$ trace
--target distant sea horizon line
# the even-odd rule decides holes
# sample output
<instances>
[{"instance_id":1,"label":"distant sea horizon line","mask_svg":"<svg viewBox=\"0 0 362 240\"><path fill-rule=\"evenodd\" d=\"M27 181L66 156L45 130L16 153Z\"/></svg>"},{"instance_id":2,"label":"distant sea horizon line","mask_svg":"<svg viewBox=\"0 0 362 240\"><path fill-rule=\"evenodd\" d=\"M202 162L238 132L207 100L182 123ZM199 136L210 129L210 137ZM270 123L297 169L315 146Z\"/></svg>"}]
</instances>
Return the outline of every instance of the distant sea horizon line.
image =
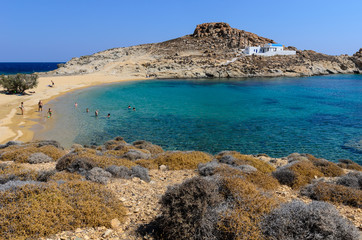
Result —
<instances>
[{"instance_id":1,"label":"distant sea horizon line","mask_svg":"<svg viewBox=\"0 0 362 240\"><path fill-rule=\"evenodd\" d=\"M37 72L46 72L54 70L58 68L58 64L62 64L66 62L0 62L0 75L4 74L7 75L12 75L20 73L21 74L29 74Z\"/></svg>"}]
</instances>

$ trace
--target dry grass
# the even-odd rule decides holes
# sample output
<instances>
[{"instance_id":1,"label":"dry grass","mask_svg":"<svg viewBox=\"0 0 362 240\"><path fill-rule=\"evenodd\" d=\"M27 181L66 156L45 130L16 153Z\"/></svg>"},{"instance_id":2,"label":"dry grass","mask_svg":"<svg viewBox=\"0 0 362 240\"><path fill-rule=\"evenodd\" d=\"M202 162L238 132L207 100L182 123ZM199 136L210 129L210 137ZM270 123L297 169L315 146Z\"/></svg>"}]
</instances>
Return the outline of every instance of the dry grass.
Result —
<instances>
[{"instance_id":1,"label":"dry grass","mask_svg":"<svg viewBox=\"0 0 362 240\"><path fill-rule=\"evenodd\" d=\"M14 161L20 163L27 163L27 158L34 153L36 153L40 152L45 154L50 157L55 161L59 158L65 154L65 151L57 148L51 145L41 146L43 147L38 148L32 145L28 146L24 146L22 147L16 146L12 146L3 150L2 153L0 160L5 161Z\"/></svg>"},{"instance_id":2,"label":"dry grass","mask_svg":"<svg viewBox=\"0 0 362 240\"><path fill-rule=\"evenodd\" d=\"M174 152L166 152L159 155L154 161L157 165L157 166L164 165L168 166L169 169L172 170L193 169L196 169L199 163L204 163L208 162L212 160L212 156L206 153L198 151L194 151L184 152L176 151Z\"/></svg>"},{"instance_id":3,"label":"dry grass","mask_svg":"<svg viewBox=\"0 0 362 240\"><path fill-rule=\"evenodd\" d=\"M62 184L51 183L40 185L27 185L20 188L15 191L8 191L0 192L0 228L1 229L0 236L1 239L25 239L42 237L62 231L85 227L95 227L102 226L111 227L110 222L113 218L117 218L121 221L123 221L126 210L116 197L102 185L84 181L73 181Z\"/></svg>"},{"instance_id":4,"label":"dry grass","mask_svg":"<svg viewBox=\"0 0 362 240\"><path fill-rule=\"evenodd\" d=\"M222 215L219 224L219 228L227 237L227 239L232 239L259 240L264 239L259 226L263 216L269 212L278 205L276 198L267 195L257 189L254 184L237 177L228 177L223 179L223 184L225 188L224 193L225 197L233 199L234 207Z\"/></svg>"},{"instance_id":5,"label":"dry grass","mask_svg":"<svg viewBox=\"0 0 362 240\"><path fill-rule=\"evenodd\" d=\"M274 171L275 169L275 167L261 160L248 155L244 155L239 153L235 151L228 151L219 154L215 156L218 160L219 159L225 155L229 155L233 157L238 160L236 163L238 165L250 165L256 168L260 171L264 173L270 173Z\"/></svg>"},{"instance_id":6,"label":"dry grass","mask_svg":"<svg viewBox=\"0 0 362 240\"><path fill-rule=\"evenodd\" d=\"M340 185L332 184L321 182L309 185L306 188L302 189L301 194L309 197L314 200L323 201L333 202L360 208L362 207L362 190L355 189Z\"/></svg>"},{"instance_id":7,"label":"dry grass","mask_svg":"<svg viewBox=\"0 0 362 240\"><path fill-rule=\"evenodd\" d=\"M327 177L335 177L343 175L344 173L343 169L341 168L336 164L327 160L323 159L319 159L310 154L306 154L306 157L312 162L315 167Z\"/></svg>"}]
</instances>

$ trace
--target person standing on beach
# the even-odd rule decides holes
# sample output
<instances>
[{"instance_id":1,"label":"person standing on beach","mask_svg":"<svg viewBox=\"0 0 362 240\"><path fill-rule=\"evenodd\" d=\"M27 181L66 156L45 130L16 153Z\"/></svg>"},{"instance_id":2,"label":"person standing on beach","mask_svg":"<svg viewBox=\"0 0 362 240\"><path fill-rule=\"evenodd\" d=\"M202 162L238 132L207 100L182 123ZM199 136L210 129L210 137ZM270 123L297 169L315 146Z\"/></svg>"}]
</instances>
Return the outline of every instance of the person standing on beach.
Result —
<instances>
[{"instance_id":1,"label":"person standing on beach","mask_svg":"<svg viewBox=\"0 0 362 240\"><path fill-rule=\"evenodd\" d=\"M22 101L20 106L21 107L19 107L21 111L21 115L24 115L24 105Z\"/></svg>"},{"instance_id":2,"label":"person standing on beach","mask_svg":"<svg viewBox=\"0 0 362 240\"><path fill-rule=\"evenodd\" d=\"M49 119L52 115L52 111L51 108L49 108L48 113L48 117Z\"/></svg>"},{"instance_id":3,"label":"person standing on beach","mask_svg":"<svg viewBox=\"0 0 362 240\"><path fill-rule=\"evenodd\" d=\"M38 103L38 112L42 112L43 106L42 100L41 99Z\"/></svg>"}]
</instances>

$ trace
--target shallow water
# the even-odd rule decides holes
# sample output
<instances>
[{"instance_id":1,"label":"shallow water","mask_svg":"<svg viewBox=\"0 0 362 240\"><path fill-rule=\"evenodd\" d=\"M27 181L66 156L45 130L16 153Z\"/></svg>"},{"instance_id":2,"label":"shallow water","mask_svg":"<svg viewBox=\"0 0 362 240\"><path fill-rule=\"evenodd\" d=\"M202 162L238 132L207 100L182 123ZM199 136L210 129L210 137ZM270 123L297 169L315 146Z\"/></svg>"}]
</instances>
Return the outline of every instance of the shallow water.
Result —
<instances>
[{"instance_id":1,"label":"shallow water","mask_svg":"<svg viewBox=\"0 0 362 240\"><path fill-rule=\"evenodd\" d=\"M362 75L334 75L302 78L287 78L224 80L155 80L107 85L80 90L63 96L49 103L47 107L53 107L54 119L43 118L40 124L47 125L53 123L54 127L44 132L38 133L35 137L59 140L64 146L69 146L73 143L88 144L100 144L116 136L123 136L127 142L144 139L170 150L200 150L212 153L216 153L222 150L235 150L247 154L265 153L274 157L285 156L293 152L308 153L334 161L341 158L362 162L362 150L358 142L362 140ZM94 117L94 112L98 108L100 117ZM127 109L128 105L136 107L136 111ZM108 113L112 114L110 118L105 118ZM76 101L79 108L73 107ZM86 114L86 108L91 110Z\"/></svg>"}]
</instances>

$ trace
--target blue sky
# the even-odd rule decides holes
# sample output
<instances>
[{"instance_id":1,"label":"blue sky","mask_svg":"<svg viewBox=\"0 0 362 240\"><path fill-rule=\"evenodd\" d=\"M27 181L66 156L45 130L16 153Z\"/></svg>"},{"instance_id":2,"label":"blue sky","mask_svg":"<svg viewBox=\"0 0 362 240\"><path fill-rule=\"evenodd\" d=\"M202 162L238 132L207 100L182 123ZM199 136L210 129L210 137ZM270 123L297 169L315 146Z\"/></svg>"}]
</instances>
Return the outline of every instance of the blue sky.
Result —
<instances>
[{"instance_id":1,"label":"blue sky","mask_svg":"<svg viewBox=\"0 0 362 240\"><path fill-rule=\"evenodd\" d=\"M264 37L268 37L282 44L294 46L300 49L310 49L329 54L337 55L342 54L353 54L362 47L362 0L298 0L260 1L226 0L221 1L187 0L178 1L170 0L135 0L131 1L111 0L0 0L0 62L17 62L28 61L32 62L61 61L68 61L73 57L77 57L116 47L122 47L163 41L193 33L195 26L200 23L221 21L229 23L232 27L252 32Z\"/></svg>"}]
</instances>

